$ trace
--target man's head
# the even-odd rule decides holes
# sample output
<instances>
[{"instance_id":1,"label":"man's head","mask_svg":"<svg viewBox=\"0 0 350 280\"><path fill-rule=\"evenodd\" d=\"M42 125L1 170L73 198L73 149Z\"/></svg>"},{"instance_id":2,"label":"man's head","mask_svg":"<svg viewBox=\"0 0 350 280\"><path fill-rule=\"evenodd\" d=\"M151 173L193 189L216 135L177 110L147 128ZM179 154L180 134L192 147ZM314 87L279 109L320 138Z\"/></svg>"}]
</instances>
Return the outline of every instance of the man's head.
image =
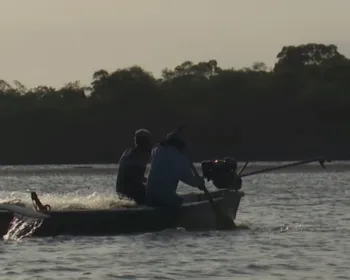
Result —
<instances>
[{"instance_id":1,"label":"man's head","mask_svg":"<svg viewBox=\"0 0 350 280\"><path fill-rule=\"evenodd\" d=\"M150 149L152 145L151 140L151 133L146 129L140 129L136 131L134 135L134 139L135 145L148 150L149 149Z\"/></svg>"},{"instance_id":2,"label":"man's head","mask_svg":"<svg viewBox=\"0 0 350 280\"><path fill-rule=\"evenodd\" d=\"M180 150L181 152L186 146L186 144L184 140L183 139L182 135L178 132L172 132L168 134L167 133L165 140L165 144L169 146L172 146Z\"/></svg>"}]
</instances>

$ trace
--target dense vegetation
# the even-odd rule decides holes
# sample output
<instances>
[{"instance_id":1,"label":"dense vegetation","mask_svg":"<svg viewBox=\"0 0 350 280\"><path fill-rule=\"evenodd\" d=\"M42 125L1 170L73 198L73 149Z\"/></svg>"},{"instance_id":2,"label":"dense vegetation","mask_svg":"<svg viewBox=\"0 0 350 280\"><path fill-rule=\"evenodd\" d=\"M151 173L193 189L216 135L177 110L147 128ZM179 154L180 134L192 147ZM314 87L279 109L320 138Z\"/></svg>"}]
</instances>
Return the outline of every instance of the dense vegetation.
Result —
<instances>
[{"instance_id":1,"label":"dense vegetation","mask_svg":"<svg viewBox=\"0 0 350 280\"><path fill-rule=\"evenodd\" d=\"M105 70L95 71L90 87L81 86L78 81L70 83L59 89L43 86L27 90L18 80L11 85L0 79L0 111L1 117L0 164L17 164L117 162L123 150L132 144L134 129L145 127L153 132L156 141L179 124L186 123L190 149L197 160L210 158L215 156L230 155L242 160L291 160L321 155L329 156L335 159L350 159L350 60L339 53L335 45L307 44L296 46L285 46L277 55L277 63L269 70L264 63L256 62L251 68L237 69L222 69L215 60L194 63L187 61L171 70L164 69L160 80L137 65L109 73Z\"/></svg>"}]
</instances>

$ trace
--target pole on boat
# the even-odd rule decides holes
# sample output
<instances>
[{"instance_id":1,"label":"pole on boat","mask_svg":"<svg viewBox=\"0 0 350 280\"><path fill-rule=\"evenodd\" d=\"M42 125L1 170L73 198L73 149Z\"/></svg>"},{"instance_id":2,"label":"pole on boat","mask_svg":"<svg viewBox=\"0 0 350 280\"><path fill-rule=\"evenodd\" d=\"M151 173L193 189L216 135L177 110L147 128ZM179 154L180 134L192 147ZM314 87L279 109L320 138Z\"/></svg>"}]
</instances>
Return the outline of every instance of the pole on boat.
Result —
<instances>
[{"instance_id":1,"label":"pole on boat","mask_svg":"<svg viewBox=\"0 0 350 280\"><path fill-rule=\"evenodd\" d=\"M244 177L258 174L276 170L282 169L294 166L310 163L315 162L319 162L322 168L326 168L324 164L326 162L330 162L330 160L326 160L322 158L312 158L314 159L309 159L300 161L298 162L287 164L281 166L275 167L270 167L263 169L255 171L241 175L238 176L243 177Z\"/></svg>"},{"instance_id":2,"label":"pole on boat","mask_svg":"<svg viewBox=\"0 0 350 280\"><path fill-rule=\"evenodd\" d=\"M212 208L216 217L216 222L218 231L219 230L228 230L233 229L236 227L232 219L225 213L223 211L213 200L213 199L206 187L203 181L202 182L202 188L209 201ZM192 170L197 178L201 181L201 179L192 161L190 160L189 160Z\"/></svg>"},{"instance_id":3,"label":"pole on boat","mask_svg":"<svg viewBox=\"0 0 350 280\"><path fill-rule=\"evenodd\" d=\"M249 162L248 160L240 170L238 173L238 176L240 176L248 164Z\"/></svg>"},{"instance_id":4,"label":"pole on boat","mask_svg":"<svg viewBox=\"0 0 350 280\"><path fill-rule=\"evenodd\" d=\"M202 182L202 186L201 186L204 192L207 197L210 204L213 210L216 220L217 229L220 230L230 230L236 228L236 226L233 220L225 213L223 211L220 207L220 206L215 203L212 197L206 187L204 182L201 179L191 159L190 158L188 152L187 155L190 165L191 163L191 168L195 176ZM182 124L181 125L177 127L177 132L181 134L182 134L185 126L186 125Z\"/></svg>"}]
</instances>

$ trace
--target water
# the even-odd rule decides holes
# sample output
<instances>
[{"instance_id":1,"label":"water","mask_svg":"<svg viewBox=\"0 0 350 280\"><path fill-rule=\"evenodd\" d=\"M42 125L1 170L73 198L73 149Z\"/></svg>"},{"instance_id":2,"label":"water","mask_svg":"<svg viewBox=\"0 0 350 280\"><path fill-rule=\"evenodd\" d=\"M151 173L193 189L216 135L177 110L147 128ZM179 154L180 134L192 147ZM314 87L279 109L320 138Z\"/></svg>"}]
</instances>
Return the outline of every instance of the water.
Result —
<instances>
[{"instance_id":1,"label":"water","mask_svg":"<svg viewBox=\"0 0 350 280\"><path fill-rule=\"evenodd\" d=\"M150 233L127 236L103 237L72 237L5 239L0 246L0 279L195 279L349 279L350 249L350 178L349 165L332 164L328 170L323 170L316 166L305 168L296 168L273 173L268 173L245 178L243 188L246 194L241 203L236 222L243 228L232 232L199 232L191 233L179 229L168 230L157 233ZM28 168L24 167L14 167L2 170L0 176L0 201L18 198L30 205L30 191L36 190L43 203L48 203L54 208L107 208L120 203L114 194L115 178L115 167L111 166L98 169L77 169L69 166L59 168L45 167ZM189 188L181 185L180 192L186 192Z\"/></svg>"}]
</instances>

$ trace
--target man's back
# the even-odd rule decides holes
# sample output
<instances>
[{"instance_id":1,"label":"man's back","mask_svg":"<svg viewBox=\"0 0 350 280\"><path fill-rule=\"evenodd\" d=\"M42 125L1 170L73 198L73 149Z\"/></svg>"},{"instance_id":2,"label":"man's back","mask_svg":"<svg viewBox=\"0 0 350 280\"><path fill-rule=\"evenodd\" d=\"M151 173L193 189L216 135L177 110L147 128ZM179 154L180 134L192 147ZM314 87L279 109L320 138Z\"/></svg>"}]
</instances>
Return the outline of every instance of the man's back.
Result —
<instances>
[{"instance_id":1,"label":"man's back","mask_svg":"<svg viewBox=\"0 0 350 280\"><path fill-rule=\"evenodd\" d=\"M136 147L131 147L133 148L126 149L121 157L119 163L119 167L117 181L117 192L123 194L127 195L129 194L133 194L135 190L142 186L143 183L146 166L149 160L149 158Z\"/></svg>"},{"instance_id":2,"label":"man's back","mask_svg":"<svg viewBox=\"0 0 350 280\"><path fill-rule=\"evenodd\" d=\"M177 149L173 147L169 146L168 147L158 146L152 150L152 156L150 173L149 174L146 189L146 196L149 198L154 197L158 197L176 195L176 191L179 180L180 180L189 185L194 186L198 185L198 180L193 174L191 170L190 164L185 156Z\"/></svg>"}]
</instances>

